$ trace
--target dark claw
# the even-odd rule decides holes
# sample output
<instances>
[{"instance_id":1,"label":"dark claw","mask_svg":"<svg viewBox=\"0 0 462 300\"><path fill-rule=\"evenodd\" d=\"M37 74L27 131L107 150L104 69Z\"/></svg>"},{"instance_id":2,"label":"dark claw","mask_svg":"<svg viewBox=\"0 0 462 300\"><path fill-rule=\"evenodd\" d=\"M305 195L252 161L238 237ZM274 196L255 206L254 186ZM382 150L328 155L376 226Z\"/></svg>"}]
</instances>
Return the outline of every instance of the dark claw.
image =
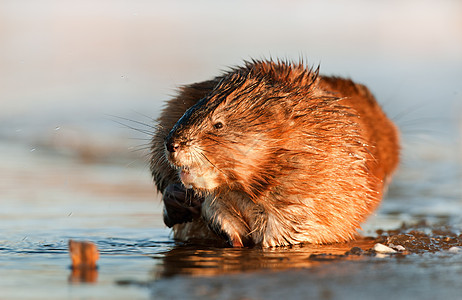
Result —
<instances>
[{"instance_id":1,"label":"dark claw","mask_svg":"<svg viewBox=\"0 0 462 300\"><path fill-rule=\"evenodd\" d=\"M163 217L165 225L171 227L176 224L190 222L194 219L200 217L201 213L201 206L204 198L195 196L193 190L186 190L184 186L180 184L170 184L165 190L163 194L163 200L164 204Z\"/></svg>"}]
</instances>

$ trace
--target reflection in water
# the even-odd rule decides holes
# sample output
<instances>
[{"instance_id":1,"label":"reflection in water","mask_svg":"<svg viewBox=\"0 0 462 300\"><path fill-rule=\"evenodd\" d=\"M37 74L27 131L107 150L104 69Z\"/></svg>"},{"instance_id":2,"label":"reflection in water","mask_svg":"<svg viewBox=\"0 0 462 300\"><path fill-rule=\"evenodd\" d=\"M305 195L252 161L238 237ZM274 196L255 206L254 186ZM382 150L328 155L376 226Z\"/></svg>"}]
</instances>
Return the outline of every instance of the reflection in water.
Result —
<instances>
[{"instance_id":1,"label":"reflection in water","mask_svg":"<svg viewBox=\"0 0 462 300\"><path fill-rule=\"evenodd\" d=\"M347 243L324 245L300 245L287 247L269 248L221 248L192 245L180 245L175 247L157 258L155 258L160 260L160 265L156 270L154 275L155 279L170 277L177 275L210 276L251 271L270 270L276 271L288 269L301 268L309 268L324 261L329 261L341 259L355 259L358 257L352 256L345 257L345 253L354 247L358 247L364 250L370 249L374 243L373 239L364 238Z\"/></svg>"},{"instance_id":2,"label":"reflection in water","mask_svg":"<svg viewBox=\"0 0 462 300\"><path fill-rule=\"evenodd\" d=\"M71 268L71 272L68 279L69 283L75 284L80 283L96 283L98 278L98 269L96 268L91 269L89 268Z\"/></svg>"},{"instance_id":3,"label":"reflection in water","mask_svg":"<svg viewBox=\"0 0 462 300\"><path fill-rule=\"evenodd\" d=\"M446 225L432 225L423 222L410 226L403 226L394 230L380 231L378 238L364 238L347 244L317 245L310 245L264 249L241 249L192 246L178 246L162 254L155 280L150 283L151 299L249 299L370 299L421 299L460 298L461 291L459 281L462 270L462 235L459 230ZM369 251L376 242L400 250L392 254Z\"/></svg>"}]
</instances>

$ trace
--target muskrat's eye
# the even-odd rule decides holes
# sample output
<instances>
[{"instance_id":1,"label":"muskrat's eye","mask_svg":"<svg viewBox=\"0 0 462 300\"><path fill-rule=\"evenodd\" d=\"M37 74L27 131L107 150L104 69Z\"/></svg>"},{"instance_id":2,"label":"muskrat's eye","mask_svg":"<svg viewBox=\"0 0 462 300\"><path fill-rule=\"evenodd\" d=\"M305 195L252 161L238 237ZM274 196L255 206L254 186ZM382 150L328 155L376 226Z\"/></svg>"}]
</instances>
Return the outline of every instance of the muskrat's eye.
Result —
<instances>
[{"instance_id":1,"label":"muskrat's eye","mask_svg":"<svg viewBox=\"0 0 462 300\"><path fill-rule=\"evenodd\" d=\"M223 124L220 122L218 122L213 125L215 129L219 129L223 128Z\"/></svg>"}]
</instances>

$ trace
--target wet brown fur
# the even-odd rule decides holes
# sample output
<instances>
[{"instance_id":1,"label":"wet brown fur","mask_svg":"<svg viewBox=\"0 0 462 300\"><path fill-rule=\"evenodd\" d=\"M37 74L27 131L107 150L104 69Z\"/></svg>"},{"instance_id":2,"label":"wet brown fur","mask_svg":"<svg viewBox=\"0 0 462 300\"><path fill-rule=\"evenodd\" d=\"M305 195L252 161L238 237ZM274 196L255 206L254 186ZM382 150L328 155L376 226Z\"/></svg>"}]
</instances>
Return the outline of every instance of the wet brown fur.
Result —
<instances>
[{"instance_id":1,"label":"wet brown fur","mask_svg":"<svg viewBox=\"0 0 462 300\"><path fill-rule=\"evenodd\" d=\"M239 68L235 68L212 80L183 87L177 96L169 101L158 120L159 128L153 137L151 167L153 177L159 191L163 193L168 185L181 183L177 170L185 166L209 171L205 177L212 187L193 186L194 192L204 198L202 206L202 218L174 226L175 238L182 240L193 238L217 238L216 233L223 234L233 246L256 244L264 246L276 246L301 243L327 243L348 241L354 238L360 225L379 204L386 186L399 160L399 142L397 129L385 115L367 88L348 79L321 76L301 64L266 61L252 61ZM165 148L165 141L182 145L176 153L169 153ZM218 121L223 124L222 128L213 128ZM188 109L188 113L180 120Z\"/></svg>"}]
</instances>

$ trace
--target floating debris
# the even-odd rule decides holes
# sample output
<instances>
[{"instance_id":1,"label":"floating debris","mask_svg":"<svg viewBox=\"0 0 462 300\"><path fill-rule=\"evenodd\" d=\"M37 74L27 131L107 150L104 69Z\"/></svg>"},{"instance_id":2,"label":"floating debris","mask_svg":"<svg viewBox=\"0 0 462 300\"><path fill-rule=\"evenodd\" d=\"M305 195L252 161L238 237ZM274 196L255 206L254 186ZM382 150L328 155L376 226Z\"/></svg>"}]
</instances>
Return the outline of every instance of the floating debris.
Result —
<instances>
[{"instance_id":1,"label":"floating debris","mask_svg":"<svg viewBox=\"0 0 462 300\"><path fill-rule=\"evenodd\" d=\"M97 269L97 261L99 258L99 253L97 247L94 243L86 241L79 241L69 240L69 252L72 263L72 272L69 279L70 282L75 283L83 282L92 283L97 281L98 274Z\"/></svg>"}]
</instances>

